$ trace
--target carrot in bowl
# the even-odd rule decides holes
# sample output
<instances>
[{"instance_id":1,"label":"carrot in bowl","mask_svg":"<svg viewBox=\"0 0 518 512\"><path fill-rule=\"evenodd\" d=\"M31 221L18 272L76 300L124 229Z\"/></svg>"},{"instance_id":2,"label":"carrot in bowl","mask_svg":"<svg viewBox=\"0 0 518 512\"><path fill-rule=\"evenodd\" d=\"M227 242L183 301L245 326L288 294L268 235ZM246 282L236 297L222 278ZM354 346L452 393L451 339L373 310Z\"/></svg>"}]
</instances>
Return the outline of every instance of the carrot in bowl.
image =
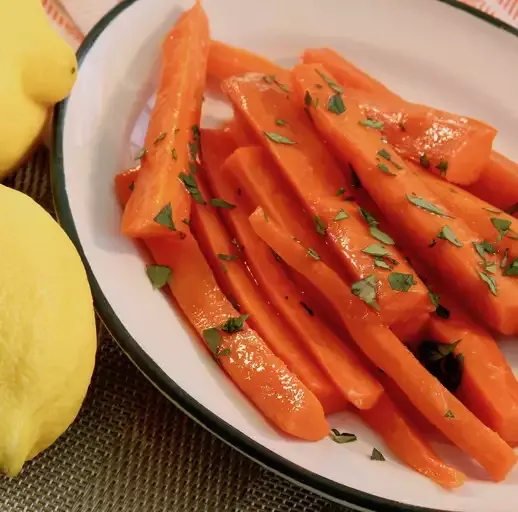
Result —
<instances>
[{"instance_id":1,"label":"carrot in bowl","mask_svg":"<svg viewBox=\"0 0 518 512\"><path fill-rule=\"evenodd\" d=\"M134 186L134 191L124 211L122 219L122 233L132 237L165 236L177 237L180 232L181 218L189 218L191 196L185 192L183 184L178 177L181 172L189 173L189 167L196 164L199 136L198 128L204 87L209 43L209 29L207 17L198 1L193 8L183 13L167 36L163 44L161 77L145 140L145 145L140 154L141 170Z\"/></svg>"},{"instance_id":2,"label":"carrot in bowl","mask_svg":"<svg viewBox=\"0 0 518 512\"><path fill-rule=\"evenodd\" d=\"M259 335L247 325L221 291L202 253L191 234L179 241L169 238L150 238L145 241L153 256L156 264L171 268L174 276L169 282L169 287L179 306L224 370L239 388L274 425L284 432L298 438L313 441L319 440L326 436L329 430L322 407L317 399L267 346Z\"/></svg>"},{"instance_id":3,"label":"carrot in bowl","mask_svg":"<svg viewBox=\"0 0 518 512\"><path fill-rule=\"evenodd\" d=\"M286 331L295 333L302 344L298 343L290 349L295 354L300 353L301 349L310 353L305 356L316 361L334 384L333 391L340 390L342 399L337 399L336 395L329 393L325 396L314 388L308 385L321 401L326 412L333 412L344 407L343 396L359 409L368 408L374 404L382 392L382 388L363 366L354 353L321 322L306 305L301 295L285 274L279 261L265 244L253 231L248 221L248 207L245 203L245 192L236 193L238 188L233 182L229 173L221 171L220 149L225 143L225 136L220 130L202 130L202 144L205 150L204 165L207 179L216 196L228 198L237 207L233 208L221 208L220 213L232 232L232 243L227 242L229 252L238 253L241 257L226 264L228 272L224 275L231 279L236 266L243 262L252 269L253 275L266 297L259 298L267 305L257 305L258 309L264 309L268 304L267 297L279 312L284 322L288 324ZM240 293L245 298L240 300L236 292L236 297L241 305L249 303L254 292ZM288 363L289 367L305 381L302 374L297 372L295 365L289 365L290 356L281 356L279 351L279 356ZM268 315L264 314L264 323L269 324ZM215 237L217 229L207 230ZM270 315L274 321L276 316ZM265 335L267 342L269 337Z\"/></svg>"},{"instance_id":4,"label":"carrot in bowl","mask_svg":"<svg viewBox=\"0 0 518 512\"><path fill-rule=\"evenodd\" d=\"M336 311L346 326L351 337L370 360L393 379L423 415L461 449L480 463L496 481L502 480L516 463L517 458L513 451L500 436L488 428L477 418L434 377L424 368L414 356L379 319L375 310L375 280L370 278L353 284L350 289L341 281L333 270L301 244L285 233L275 222L264 215L264 211L259 206L249 219L257 234L289 265L307 278L336 305Z\"/></svg>"},{"instance_id":5,"label":"carrot in bowl","mask_svg":"<svg viewBox=\"0 0 518 512\"><path fill-rule=\"evenodd\" d=\"M416 256L425 260L430 267L437 268L459 297L464 297L472 310L492 328L506 334L518 332L518 288L514 280L490 272L493 267L492 257L481 245L482 241L461 219L455 218L431 190L422 183L412 170L385 141L381 140L376 129L364 123L365 119L355 101L347 101L347 108L339 115L329 111L326 106L335 92L315 87L312 78L315 73L315 67L300 65L293 71L297 79L298 86L320 100L320 105L311 109L311 116L320 132L333 146L339 156L354 167L363 185L382 212L413 245Z\"/></svg>"},{"instance_id":6,"label":"carrot in bowl","mask_svg":"<svg viewBox=\"0 0 518 512\"><path fill-rule=\"evenodd\" d=\"M494 206L514 215L518 212L518 163L514 162L500 153L493 151L489 161L476 182L468 186L466 189L476 196L486 201Z\"/></svg>"},{"instance_id":7,"label":"carrot in bowl","mask_svg":"<svg viewBox=\"0 0 518 512\"><path fill-rule=\"evenodd\" d=\"M286 88L290 85L289 75L289 71L274 63L262 56L241 48L235 47L219 41L211 40L210 45L207 69L207 73L210 79L214 79L219 83L228 78L233 76L237 76L252 72L264 75L264 80L273 83L277 83L279 87Z\"/></svg>"},{"instance_id":8,"label":"carrot in bowl","mask_svg":"<svg viewBox=\"0 0 518 512\"><path fill-rule=\"evenodd\" d=\"M337 196L345 193L345 179L335 160L329 156L329 149L316 135L305 113L276 89L261 82L259 78L254 75L226 80L224 87L232 103L255 132L257 139L274 159L259 148L239 148L232 157L234 170L251 197L290 232L295 237L314 249L339 272L359 280L370 273L383 274L391 267L387 261L383 262L378 258L389 257L398 264L403 258L397 259L397 250L382 245L393 245L393 241L378 229L375 219L367 220L360 215L354 206L340 200ZM409 314L426 312L429 307L426 289L418 281L409 296L394 289L383 278L380 293L380 310L383 317L390 324ZM307 213L303 213L296 200L291 198L291 190L295 192ZM308 220L312 220L313 224L308 232Z\"/></svg>"}]
</instances>

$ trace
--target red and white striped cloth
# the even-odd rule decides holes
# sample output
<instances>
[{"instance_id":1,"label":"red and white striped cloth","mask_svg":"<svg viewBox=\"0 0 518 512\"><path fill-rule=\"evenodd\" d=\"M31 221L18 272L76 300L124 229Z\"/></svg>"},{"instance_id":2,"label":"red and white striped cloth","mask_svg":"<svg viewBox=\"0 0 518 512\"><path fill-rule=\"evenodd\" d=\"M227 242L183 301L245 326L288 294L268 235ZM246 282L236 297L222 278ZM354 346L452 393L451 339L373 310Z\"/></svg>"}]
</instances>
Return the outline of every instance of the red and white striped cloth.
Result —
<instances>
[{"instance_id":1,"label":"red and white striped cloth","mask_svg":"<svg viewBox=\"0 0 518 512\"><path fill-rule=\"evenodd\" d=\"M68 41L74 48L78 47L84 36L106 12L117 4L120 0L41 0L44 7L50 19L64 39ZM498 18L505 22L518 28L518 0L462 0L466 3Z\"/></svg>"}]
</instances>

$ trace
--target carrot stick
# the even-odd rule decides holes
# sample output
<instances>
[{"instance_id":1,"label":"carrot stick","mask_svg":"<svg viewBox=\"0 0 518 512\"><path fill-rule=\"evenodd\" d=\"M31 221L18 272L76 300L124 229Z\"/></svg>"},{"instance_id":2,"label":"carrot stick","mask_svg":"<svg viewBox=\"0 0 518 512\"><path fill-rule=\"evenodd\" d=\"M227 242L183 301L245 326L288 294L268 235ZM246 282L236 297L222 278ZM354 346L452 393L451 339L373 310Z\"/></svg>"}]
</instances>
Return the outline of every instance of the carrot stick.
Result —
<instances>
[{"instance_id":1,"label":"carrot stick","mask_svg":"<svg viewBox=\"0 0 518 512\"><path fill-rule=\"evenodd\" d=\"M504 478L516 462L516 456L511 448L494 432L489 429L479 420L433 376L422 366L413 355L378 318L373 308L367 305L364 301L371 302L367 284L356 291L359 296L355 297L352 292L329 267L309 253L307 249L288 235L271 220L267 220L260 206L249 218L255 232L289 265L308 279L337 306L337 312L346 326L352 338L373 363L394 379L410 400L422 413L430 421L462 450L470 455L482 465L496 481Z\"/></svg>"},{"instance_id":2,"label":"carrot stick","mask_svg":"<svg viewBox=\"0 0 518 512\"><path fill-rule=\"evenodd\" d=\"M209 77L220 82L230 77L250 73L259 73L266 76L268 81L278 80L280 84L288 86L290 82L289 71L274 63L262 56L241 48L235 47L218 41L212 40L210 45L207 69L207 73Z\"/></svg>"},{"instance_id":3,"label":"carrot stick","mask_svg":"<svg viewBox=\"0 0 518 512\"><path fill-rule=\"evenodd\" d=\"M431 315L429 325L429 333L431 337L439 342L448 344L460 341L455 347L454 353L463 355L463 369L460 386L456 394L466 406L489 427L495 431L509 443L516 445L518 441L518 382L512 371L491 335L464 315L445 295L441 294L440 299L441 304L448 310L450 316L447 320L436 315Z\"/></svg>"},{"instance_id":4,"label":"carrot stick","mask_svg":"<svg viewBox=\"0 0 518 512\"><path fill-rule=\"evenodd\" d=\"M205 85L205 71L208 53L209 30L208 21L199 1L193 8L183 13L164 41L163 46L161 78L145 141L145 152L141 158L141 171L135 184L134 191L124 211L122 222L122 233L134 237L161 236L177 236L180 231L181 219L189 217L191 199L178 176L181 172L188 173L190 165L195 165L198 130L203 92Z\"/></svg>"},{"instance_id":5,"label":"carrot stick","mask_svg":"<svg viewBox=\"0 0 518 512\"><path fill-rule=\"evenodd\" d=\"M357 101L364 116L369 119L380 123L380 130L401 156L424 166L429 171L442 175L449 181L461 184L472 184L479 178L490 158L492 144L497 132L494 128L480 121L407 101L396 95L379 82L358 69L331 49L311 49L305 51L302 58L305 65L321 65L333 75L338 83L348 90L346 94L348 98L352 97Z\"/></svg>"},{"instance_id":6,"label":"carrot stick","mask_svg":"<svg viewBox=\"0 0 518 512\"><path fill-rule=\"evenodd\" d=\"M371 407L380 396L382 389L349 348L327 328L325 324L307 307L302 296L286 275L281 264L262 240L254 232L249 225L245 193L236 194L237 187L230 178L229 174L217 166L217 160L208 155L217 154L208 148L221 146L219 133L214 130L202 130L202 142L208 159L203 161L212 190L219 196L230 198L237 208L221 210L221 214L235 236L236 244L243 248L242 256L251 268L255 279L284 319L296 333L299 339L326 373L347 400L360 409ZM330 400L330 409L336 409L341 402Z\"/></svg>"},{"instance_id":7,"label":"carrot stick","mask_svg":"<svg viewBox=\"0 0 518 512\"><path fill-rule=\"evenodd\" d=\"M314 66L298 66L294 71L298 86L320 100L320 104L311 110L312 117L319 131L334 147L343 160L352 164L363 185L382 212L408 241L414 245L414 253L424 260L429 267L437 268L450 287L459 297L463 297L476 314L495 330L508 334L518 332L518 289L515 282L497 272L494 276L486 271L491 268L492 258L472 244L480 242L479 237L469 229L463 221L454 217L429 188L424 185L412 171L412 167L402 161L391 147L381 141L377 132L371 128L360 123L364 120L355 102L347 102L347 110L339 115L325 109L330 96L329 90L314 87L314 81L307 78L315 73ZM456 242L442 238L446 229L454 233Z\"/></svg>"},{"instance_id":8,"label":"carrot stick","mask_svg":"<svg viewBox=\"0 0 518 512\"><path fill-rule=\"evenodd\" d=\"M373 250L385 251L402 272L408 268L403 256L393 249L381 247L380 243L392 244L391 238L387 238L375 228L378 236L373 235L373 227L364 220L354 205L341 201L337 196L345 192L343 176L335 161L329 157L328 149L312 130L307 116L275 89L259 82L253 76L241 79L235 78L226 81L224 87L236 110L240 111L256 134L257 138L274 158L278 166L271 162L269 157L256 148L240 148L233 156L236 160L235 169L239 179L255 200L287 230L307 246L317 250L323 259L339 271L343 268L349 277L358 280L372 273L380 277L380 307L382 318L389 324L409 315L428 311L429 303L425 287L418 281L409 294L393 290L386 279L388 264L380 267L380 260L371 254ZM292 188L303 202L303 207L313 215L313 228L309 227L295 200L290 198L288 188ZM328 237L329 249L322 244L321 234Z\"/></svg>"},{"instance_id":9,"label":"carrot stick","mask_svg":"<svg viewBox=\"0 0 518 512\"><path fill-rule=\"evenodd\" d=\"M419 172L419 177L444 203L454 215L462 218L471 230L477 234L480 238L489 242L500 252L501 256L507 255L506 259L509 263L503 262L505 269L512 263L512 259L518 257L518 223L516 219L463 189L451 185L424 172Z\"/></svg>"},{"instance_id":10,"label":"carrot stick","mask_svg":"<svg viewBox=\"0 0 518 512\"><path fill-rule=\"evenodd\" d=\"M258 334L244 323L243 330L230 334L218 329L221 339L216 356L219 363L231 379L271 422L281 430L295 437L312 441L320 440L327 435L329 429L321 406L317 399L267 346ZM205 330L220 326L232 318L236 318L236 311L220 290L208 265L193 237L189 233L182 241L166 238L150 238L145 241L157 264L168 266L173 269L174 277L169 283L169 287L180 307L199 335L203 338Z\"/></svg>"},{"instance_id":11,"label":"carrot stick","mask_svg":"<svg viewBox=\"0 0 518 512\"><path fill-rule=\"evenodd\" d=\"M493 151L489 161L479 178L476 182L467 187L467 190L478 197L497 207L514 215L518 210L518 164L497 152Z\"/></svg>"},{"instance_id":12,"label":"carrot stick","mask_svg":"<svg viewBox=\"0 0 518 512\"><path fill-rule=\"evenodd\" d=\"M364 72L345 59L335 51L329 48L315 48L304 50L301 59L304 64L321 64L333 74L340 85L348 88L357 89L382 95L386 95L396 98L400 97L396 95L380 82Z\"/></svg>"},{"instance_id":13,"label":"carrot stick","mask_svg":"<svg viewBox=\"0 0 518 512\"><path fill-rule=\"evenodd\" d=\"M116 195L121 205L125 206L129 200L133 190L135 181L137 177L140 170L139 167L134 167L116 175L114 181Z\"/></svg>"},{"instance_id":14,"label":"carrot stick","mask_svg":"<svg viewBox=\"0 0 518 512\"><path fill-rule=\"evenodd\" d=\"M231 240L216 212L209 206L198 204L193 206L191 228L220 285L237 310L242 314L250 314L248 321L253 329L261 336L270 348L288 367L315 395L324 407L324 411L335 412L341 397L341 408L345 408L345 401L336 388L300 344L294 332L283 320L272 306L266 301L259 288L246 268L243 259L244 254ZM197 180L201 193L208 198L208 193L203 184L202 176L198 172Z\"/></svg>"},{"instance_id":15,"label":"carrot stick","mask_svg":"<svg viewBox=\"0 0 518 512\"><path fill-rule=\"evenodd\" d=\"M409 422L386 393L372 409L360 412L360 416L367 422L372 429L380 434L394 454L410 467L444 487L448 489L459 488L464 482L466 477L463 473L448 465L436 454L431 446L425 439Z\"/></svg>"}]
</instances>

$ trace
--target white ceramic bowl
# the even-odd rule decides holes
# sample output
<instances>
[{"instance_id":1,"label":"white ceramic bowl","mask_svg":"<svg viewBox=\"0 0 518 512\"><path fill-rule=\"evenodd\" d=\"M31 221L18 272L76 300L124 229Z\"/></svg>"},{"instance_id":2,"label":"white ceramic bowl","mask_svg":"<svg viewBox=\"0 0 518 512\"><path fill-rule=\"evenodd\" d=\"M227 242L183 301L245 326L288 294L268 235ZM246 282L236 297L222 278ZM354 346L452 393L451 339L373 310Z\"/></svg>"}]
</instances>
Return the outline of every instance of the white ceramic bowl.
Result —
<instances>
[{"instance_id":1,"label":"white ceramic bowl","mask_svg":"<svg viewBox=\"0 0 518 512\"><path fill-rule=\"evenodd\" d=\"M61 223L78 247L87 266L99 314L130 358L157 387L187 413L230 445L267 467L304 486L362 510L432 510L472 512L515 512L518 493L518 471L499 485L473 477L461 490L449 493L400 464L377 437L356 418L344 412L331 418L331 426L357 433L359 442L340 446L326 439L318 443L304 443L285 438L272 429L227 379L161 294L152 290L144 271L142 259L133 243L119 234L120 210L113 191L113 175L131 165L135 147L142 143L158 68L161 40L180 12L191 5L193 0L128 0L120 4L95 27L79 51L80 70L78 81L69 99L57 107L53 165L56 202ZM303 47L331 46L408 98L483 119L500 129L496 147L517 160L518 94L518 32L453 1L417 0L204 0L214 37L259 52L285 65L293 64ZM226 109L213 101L206 104L203 124L223 115ZM518 369L518 353L511 342L502 345L513 366ZM368 459L374 445L387 455L387 463L377 463ZM452 456L460 465L466 464L460 455Z\"/></svg>"}]
</instances>

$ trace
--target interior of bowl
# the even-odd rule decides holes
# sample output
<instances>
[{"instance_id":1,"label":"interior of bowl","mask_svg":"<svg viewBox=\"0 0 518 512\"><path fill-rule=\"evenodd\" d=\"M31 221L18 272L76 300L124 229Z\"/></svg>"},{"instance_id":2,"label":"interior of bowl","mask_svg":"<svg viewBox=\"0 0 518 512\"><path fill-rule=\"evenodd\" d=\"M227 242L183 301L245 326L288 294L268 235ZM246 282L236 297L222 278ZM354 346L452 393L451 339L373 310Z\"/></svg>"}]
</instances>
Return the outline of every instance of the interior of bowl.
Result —
<instances>
[{"instance_id":1,"label":"interior of bowl","mask_svg":"<svg viewBox=\"0 0 518 512\"><path fill-rule=\"evenodd\" d=\"M359 442L340 446L327 439L317 443L304 443L287 438L274 431L228 380L162 294L151 289L138 248L119 233L121 211L114 194L113 175L134 164L133 156L142 143L158 71L161 40L180 12L191 5L191 1L138 0L125 2L96 28L81 51L81 65L78 81L68 101L58 108L54 170L59 216L66 230L79 243L92 277L97 301L108 327L116 333L123 347L165 393L186 406L190 413L225 439L264 464L301 483L334 497L377 510L384 508L408 509L415 506L440 510L509 512L516 509L513 499L518 491L518 471L498 485L485 481L479 471L448 445L437 447L444 456L463 467L472 479L461 489L451 494L400 464L385 447L382 441L353 415L344 412L330 417L331 426L358 434ZM518 104L516 100L518 37L449 5L433 0L364 0L360 2L297 0L225 0L204 0L214 38L257 51L286 66L295 62L302 48L325 46L334 48L408 98L482 119L500 129L496 148L518 160L518 147L514 142L518 120ZM202 125L213 124L230 114L227 106L215 100L205 102ZM503 349L513 366L518 369L518 353L512 340L502 342ZM388 458L386 463L372 462L369 457L374 445Z\"/></svg>"}]
</instances>

